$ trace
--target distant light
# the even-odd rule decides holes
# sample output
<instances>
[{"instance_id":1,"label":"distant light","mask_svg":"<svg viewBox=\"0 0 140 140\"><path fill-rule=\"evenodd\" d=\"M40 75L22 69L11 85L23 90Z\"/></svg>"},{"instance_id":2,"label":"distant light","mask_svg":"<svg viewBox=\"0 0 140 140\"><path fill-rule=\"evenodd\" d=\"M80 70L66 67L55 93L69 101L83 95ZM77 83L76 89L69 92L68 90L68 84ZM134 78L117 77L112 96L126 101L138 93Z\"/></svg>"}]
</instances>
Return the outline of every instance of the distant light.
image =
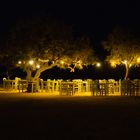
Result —
<instances>
[{"instance_id":1,"label":"distant light","mask_svg":"<svg viewBox=\"0 0 140 140\"><path fill-rule=\"evenodd\" d=\"M40 67L40 65L36 65L36 68L39 69Z\"/></svg>"},{"instance_id":2,"label":"distant light","mask_svg":"<svg viewBox=\"0 0 140 140\"><path fill-rule=\"evenodd\" d=\"M29 62L30 65L33 65L34 63L33 59L32 61L31 59Z\"/></svg>"},{"instance_id":3,"label":"distant light","mask_svg":"<svg viewBox=\"0 0 140 140\"><path fill-rule=\"evenodd\" d=\"M137 57L137 62L140 63L140 56L138 59Z\"/></svg>"},{"instance_id":4,"label":"distant light","mask_svg":"<svg viewBox=\"0 0 140 140\"><path fill-rule=\"evenodd\" d=\"M19 61L18 60L18 64L21 64L23 62Z\"/></svg>"},{"instance_id":5,"label":"distant light","mask_svg":"<svg viewBox=\"0 0 140 140\"><path fill-rule=\"evenodd\" d=\"M95 65L98 67L102 66L101 65L99 62Z\"/></svg>"}]
</instances>

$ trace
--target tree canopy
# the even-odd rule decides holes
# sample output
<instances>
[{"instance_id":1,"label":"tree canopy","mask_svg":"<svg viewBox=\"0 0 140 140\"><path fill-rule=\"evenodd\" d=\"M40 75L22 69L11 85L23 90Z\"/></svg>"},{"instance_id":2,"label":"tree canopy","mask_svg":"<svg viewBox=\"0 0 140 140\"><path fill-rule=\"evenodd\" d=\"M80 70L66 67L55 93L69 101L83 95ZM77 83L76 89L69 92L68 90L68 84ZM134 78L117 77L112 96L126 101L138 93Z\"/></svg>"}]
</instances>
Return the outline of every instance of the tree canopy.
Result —
<instances>
[{"instance_id":1,"label":"tree canopy","mask_svg":"<svg viewBox=\"0 0 140 140\"><path fill-rule=\"evenodd\" d=\"M17 24L12 30L7 41L7 43L2 52L3 52L2 58L7 60L7 63L9 63L17 66L20 67L27 72L27 79L30 80L35 80L39 78L40 74L44 71L53 67L56 66L64 68L70 68L70 71L74 71L74 67L81 68L85 65L91 64L95 63L97 59L91 46L88 38L74 38L72 28L62 22L56 21L56 20L44 17L40 17L42 18L34 18L30 20L23 22L23 21ZM33 72L36 74L32 75L32 73Z\"/></svg>"},{"instance_id":2,"label":"tree canopy","mask_svg":"<svg viewBox=\"0 0 140 140\"><path fill-rule=\"evenodd\" d=\"M124 30L120 28L115 28L112 33L108 36L107 40L102 42L103 47L109 52L109 54L106 59L106 61L108 61L114 67L121 64L125 66L126 70L125 79L127 79L128 78L129 70L132 66L138 66L140 63L140 40L138 39L134 36L127 30Z\"/></svg>"}]
</instances>

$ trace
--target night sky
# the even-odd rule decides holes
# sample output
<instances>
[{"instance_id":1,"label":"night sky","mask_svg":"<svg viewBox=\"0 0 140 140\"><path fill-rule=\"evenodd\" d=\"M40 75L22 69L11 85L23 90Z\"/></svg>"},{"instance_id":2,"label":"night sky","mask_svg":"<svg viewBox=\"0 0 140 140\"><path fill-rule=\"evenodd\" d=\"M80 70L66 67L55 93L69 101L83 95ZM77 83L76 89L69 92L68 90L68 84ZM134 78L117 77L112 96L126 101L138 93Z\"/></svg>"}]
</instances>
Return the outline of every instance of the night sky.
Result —
<instances>
[{"instance_id":1,"label":"night sky","mask_svg":"<svg viewBox=\"0 0 140 140\"><path fill-rule=\"evenodd\" d=\"M9 31L14 25L17 22L21 20L25 20L33 16L41 14L52 17L65 22L69 25L72 26L74 31L77 36L88 36L91 40L94 47L101 59L104 58L104 52L102 48L101 47L100 43L103 39L104 41L108 35L112 30L114 28L117 26L124 28L128 28L134 31L135 32L140 33L140 6L139 2L133 0L133 1L116 0L116 1L112 0L112 1L99 0L87 1L89 0L82 1L74 0L76 1L69 0L71 1L64 0L66 1L53 1L53 0L49 2L47 0L41 1L42 0L34 1L29 1L31 0L25 1L6 1L6 0L0 3L0 34L1 38L6 37Z\"/></svg>"},{"instance_id":2,"label":"night sky","mask_svg":"<svg viewBox=\"0 0 140 140\"><path fill-rule=\"evenodd\" d=\"M27 0L29 1L23 0L25 1L10 1L10 2L5 0L4 2L1 2L0 9L0 20L1 18L0 27L0 33L2 34L8 30L11 27L19 20L23 20L33 15L37 15L41 13L51 16L60 20L62 20L67 23L74 28L74 31L78 34L82 35L86 35L90 37L94 40L99 39L99 40L104 38L114 27L119 26L133 28L140 28L139 26L140 24L140 20L139 16L140 12L139 3L134 1L130 2L122 0L122 1L117 0L115 1L109 1L99 0L87 1L89 0L82 2L81 0L80 2L75 0L75 1L53 1L48 2L44 0L44 1L39 0L37 1Z\"/></svg>"}]
</instances>

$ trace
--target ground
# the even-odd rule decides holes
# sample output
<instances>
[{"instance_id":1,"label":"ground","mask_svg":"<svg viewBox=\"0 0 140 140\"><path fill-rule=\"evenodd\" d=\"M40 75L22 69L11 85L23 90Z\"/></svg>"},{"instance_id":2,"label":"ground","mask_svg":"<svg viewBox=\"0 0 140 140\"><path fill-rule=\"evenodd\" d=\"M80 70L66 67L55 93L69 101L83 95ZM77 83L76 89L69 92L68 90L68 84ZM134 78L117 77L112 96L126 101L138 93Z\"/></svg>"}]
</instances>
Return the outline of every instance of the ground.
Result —
<instances>
[{"instance_id":1,"label":"ground","mask_svg":"<svg viewBox=\"0 0 140 140\"><path fill-rule=\"evenodd\" d=\"M130 139L139 139L140 133L140 98L136 97L85 97L51 96L46 95L48 94L24 93L8 93L0 93L0 138L3 140L16 140L14 139L23 140L30 140L34 139L41 140L63 140L61 139L70 140L100 140L109 139L113 140Z\"/></svg>"}]
</instances>

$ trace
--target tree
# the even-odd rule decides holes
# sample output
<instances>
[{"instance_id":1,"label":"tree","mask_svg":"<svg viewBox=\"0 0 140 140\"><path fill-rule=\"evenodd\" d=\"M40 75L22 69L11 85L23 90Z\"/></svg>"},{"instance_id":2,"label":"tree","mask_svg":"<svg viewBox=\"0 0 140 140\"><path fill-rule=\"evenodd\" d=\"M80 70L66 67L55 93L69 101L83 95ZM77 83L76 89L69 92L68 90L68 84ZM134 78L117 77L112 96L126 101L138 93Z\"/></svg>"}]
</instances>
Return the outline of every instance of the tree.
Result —
<instances>
[{"instance_id":1,"label":"tree","mask_svg":"<svg viewBox=\"0 0 140 140\"><path fill-rule=\"evenodd\" d=\"M30 21L24 22L25 23L22 22L16 25L16 26L12 31L8 40L7 39L7 44L3 51L5 55L4 56L3 58L7 60L9 63L9 57L12 64L18 64L15 66L21 67L27 74L26 79L30 81L35 81L39 78L41 73L46 70L56 66L64 68L68 68L73 72L76 67L81 69L84 65L93 64L95 63L97 59L92 48L90 44L89 39L85 38L83 38L77 39L73 38L73 35L71 27L67 26L63 23L58 21L42 17L44 18L34 18Z\"/></svg>"},{"instance_id":2,"label":"tree","mask_svg":"<svg viewBox=\"0 0 140 140\"><path fill-rule=\"evenodd\" d=\"M103 47L109 52L109 54L106 59L106 61L108 61L114 67L121 64L125 66L126 70L125 76L124 79L127 79L129 75L129 71L132 66L138 66L140 63L140 43L138 39L136 38L126 30L122 30L121 28L115 28L112 33L108 36L107 40L102 42Z\"/></svg>"}]
</instances>

